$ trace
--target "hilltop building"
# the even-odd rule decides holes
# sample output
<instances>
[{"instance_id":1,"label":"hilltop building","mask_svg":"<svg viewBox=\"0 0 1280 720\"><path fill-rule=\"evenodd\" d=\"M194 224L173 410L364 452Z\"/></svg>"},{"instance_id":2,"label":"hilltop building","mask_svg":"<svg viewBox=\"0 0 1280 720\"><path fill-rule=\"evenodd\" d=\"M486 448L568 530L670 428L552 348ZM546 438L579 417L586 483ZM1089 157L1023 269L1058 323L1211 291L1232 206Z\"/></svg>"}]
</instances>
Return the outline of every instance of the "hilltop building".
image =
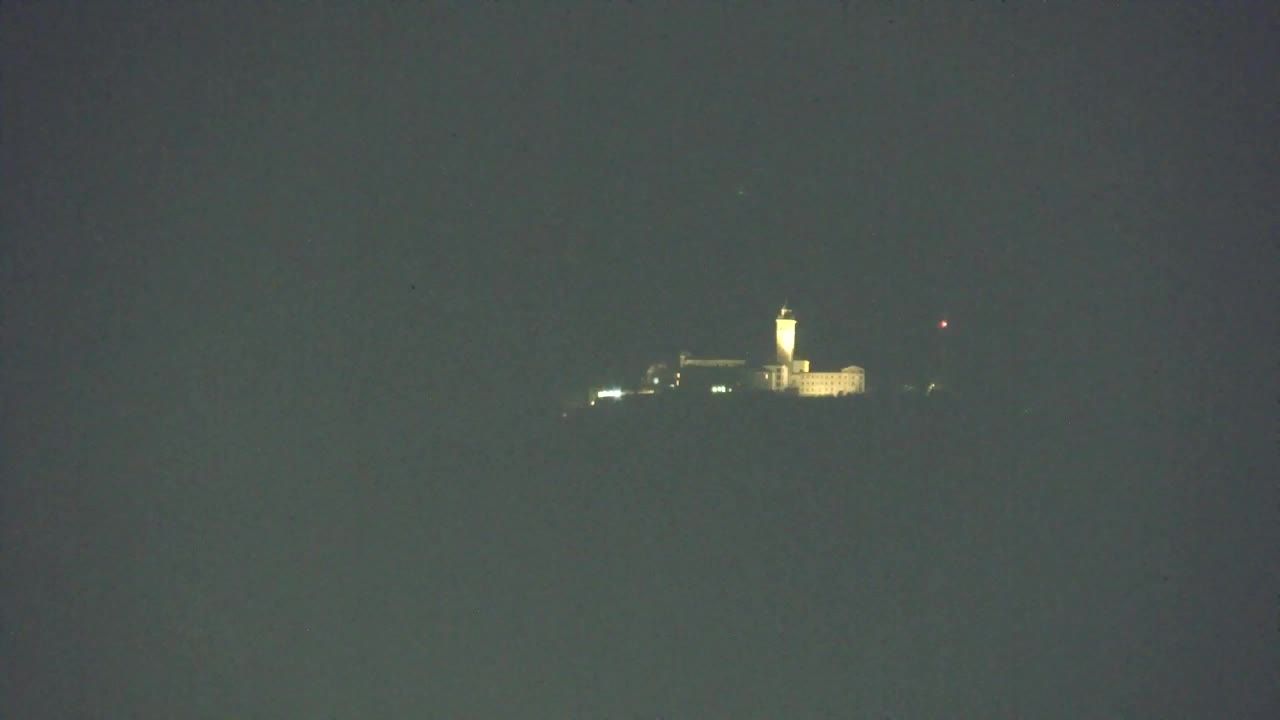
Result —
<instances>
[{"instance_id":1,"label":"hilltop building","mask_svg":"<svg viewBox=\"0 0 1280 720\"><path fill-rule=\"evenodd\" d=\"M748 387L776 392L790 392L803 397L831 397L865 392L865 371L859 366L846 366L838 372L815 372L811 370L810 361L795 358L796 326L797 322L792 311L784 305L775 321L775 339L776 353L775 362L751 372L748 378Z\"/></svg>"},{"instance_id":2,"label":"hilltop building","mask_svg":"<svg viewBox=\"0 0 1280 720\"><path fill-rule=\"evenodd\" d=\"M847 366L836 372L813 372L809 360L796 358L796 319L791 309L784 305L775 321L775 355L772 363L750 368L746 360L729 358L698 358L687 352L680 352L675 368L663 363L651 364L635 391L616 388L593 388L590 394L590 404L606 399L618 399L631 394L652 395L678 389L684 391L722 393L749 390L791 394L801 397L834 397L865 393L865 371L859 366Z\"/></svg>"}]
</instances>

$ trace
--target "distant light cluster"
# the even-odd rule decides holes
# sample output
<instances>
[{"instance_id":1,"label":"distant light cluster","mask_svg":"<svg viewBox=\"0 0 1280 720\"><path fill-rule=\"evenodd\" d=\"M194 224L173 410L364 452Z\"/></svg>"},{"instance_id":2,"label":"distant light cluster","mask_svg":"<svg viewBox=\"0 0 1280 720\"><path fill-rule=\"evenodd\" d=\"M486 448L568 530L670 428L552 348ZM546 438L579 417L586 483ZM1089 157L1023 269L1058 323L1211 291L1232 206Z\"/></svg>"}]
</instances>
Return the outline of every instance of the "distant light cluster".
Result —
<instances>
[{"instance_id":1,"label":"distant light cluster","mask_svg":"<svg viewBox=\"0 0 1280 720\"><path fill-rule=\"evenodd\" d=\"M672 365L662 362L651 364L636 390L613 386L593 388L589 396L589 404L594 405L601 400L620 400L628 396L650 396L671 392L725 395L741 390L786 394L802 397L834 397L865 393L865 370L857 366L847 366L836 372L815 372L810 370L810 361L797 358L795 354L797 321L791 309L784 305L775 321L775 356L772 362L751 368L745 359L717 357L695 357L686 351L679 354L677 363ZM939 327L945 327L945 319Z\"/></svg>"}]
</instances>

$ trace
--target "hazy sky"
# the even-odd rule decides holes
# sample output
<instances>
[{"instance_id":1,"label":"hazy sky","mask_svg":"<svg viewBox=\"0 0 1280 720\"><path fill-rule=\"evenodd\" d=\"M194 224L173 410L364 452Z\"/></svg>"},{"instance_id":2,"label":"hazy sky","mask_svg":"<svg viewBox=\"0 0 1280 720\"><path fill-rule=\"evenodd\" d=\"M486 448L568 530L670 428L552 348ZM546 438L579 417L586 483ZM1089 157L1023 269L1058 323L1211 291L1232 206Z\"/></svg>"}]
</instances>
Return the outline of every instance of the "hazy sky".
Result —
<instances>
[{"instance_id":1,"label":"hazy sky","mask_svg":"<svg viewBox=\"0 0 1280 720\"><path fill-rule=\"evenodd\" d=\"M872 384L917 374L932 323L950 317L957 369L991 397L1034 396L1089 409L1117 424L1157 424L1172 447L1219 438L1203 452L1236 454L1237 499L1262 501L1261 463L1274 456L1277 169L1280 163L1276 10L1267 3L328 3L4 3L0 13L0 179L5 554L17 580L13 608L98 582L83 547L149 542L122 530L166 511L147 505L171 475L290 474L346 443L351 467L450 452L440 433L543 411L562 393L607 377L629 382L654 358L679 352L767 356L776 307L788 300L800 319L800 353L824 368L862 364ZM57 662L9 636L29 662ZM97 607L87 599L67 612L81 621ZM19 692L18 708L49 707Z\"/></svg>"},{"instance_id":2,"label":"hazy sky","mask_svg":"<svg viewBox=\"0 0 1280 720\"><path fill-rule=\"evenodd\" d=\"M549 369L570 360L609 366L687 347L698 352L768 352L771 314L788 299L833 365L850 359L886 371L909 350L911 333L942 313L996 351L982 358L1026 371L1084 343L1161 345L1191 332L1188 314L1206 313L1223 277L1262 282L1251 254L1270 228L1275 114L1270 16L1260 10L1208 11L1191 4L1122 8L1059 3L890 6L834 3L792 7L462 7L364 9L279 5L251 12L232 4L128 4L89 9L59 4L9 8L5 25L7 222L18 241L10 271L19 284L60 275L67 288L41 283L46 311L80 300L138 332L185 317L190 332L246 312L298 328L350 321L387 343L417 343Z\"/></svg>"}]
</instances>

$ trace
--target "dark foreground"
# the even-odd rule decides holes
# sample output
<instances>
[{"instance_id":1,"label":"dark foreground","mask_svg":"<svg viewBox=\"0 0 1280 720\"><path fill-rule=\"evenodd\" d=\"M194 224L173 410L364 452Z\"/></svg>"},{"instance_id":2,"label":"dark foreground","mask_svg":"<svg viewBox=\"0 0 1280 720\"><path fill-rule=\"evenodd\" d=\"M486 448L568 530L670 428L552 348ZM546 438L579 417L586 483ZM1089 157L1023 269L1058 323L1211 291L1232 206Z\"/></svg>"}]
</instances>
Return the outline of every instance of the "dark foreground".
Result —
<instances>
[{"instance_id":1,"label":"dark foreground","mask_svg":"<svg viewBox=\"0 0 1280 720\"><path fill-rule=\"evenodd\" d=\"M1256 589L1265 570L1246 530L1214 524L1235 497L1229 483L1208 484L1197 449L1167 443L1161 422L1145 424L1073 410L953 401L895 403L863 399L847 403L696 402L624 407L567 417L513 421L489 432L442 417L355 443L300 432L292 445L255 450L256 429L290 432L278 418L247 419L234 436L193 424L186 446L151 444L145 461L67 496L53 474L24 495L45 502L14 509L17 556L41 563L17 566L29 604L8 609L7 644L22 663L7 690L11 705L82 718L125 707L136 717L924 718L929 717L1255 717L1275 699L1265 660L1274 639L1272 597Z\"/></svg>"}]
</instances>

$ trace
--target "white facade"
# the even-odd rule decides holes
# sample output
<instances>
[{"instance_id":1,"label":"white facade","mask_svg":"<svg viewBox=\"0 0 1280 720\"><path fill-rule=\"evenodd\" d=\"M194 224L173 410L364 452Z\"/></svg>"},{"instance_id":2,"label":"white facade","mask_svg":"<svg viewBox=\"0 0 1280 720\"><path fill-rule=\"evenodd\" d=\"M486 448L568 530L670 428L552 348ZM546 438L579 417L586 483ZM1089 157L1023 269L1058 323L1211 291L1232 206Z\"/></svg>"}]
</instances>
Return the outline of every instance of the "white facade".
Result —
<instances>
[{"instance_id":1,"label":"white facade","mask_svg":"<svg viewBox=\"0 0 1280 720\"><path fill-rule=\"evenodd\" d=\"M817 372L797 373L792 376L792 385L799 396L806 397L832 397L865 392L865 372L860 367L850 366L839 372Z\"/></svg>"},{"instance_id":2,"label":"white facade","mask_svg":"<svg viewBox=\"0 0 1280 720\"><path fill-rule=\"evenodd\" d=\"M757 382L775 392L789 391L804 397L832 397L865 392L865 370L856 366L848 366L837 372L810 372L810 361L795 359L796 320L790 309L784 306L776 320L776 335L777 365L765 365Z\"/></svg>"},{"instance_id":3,"label":"white facade","mask_svg":"<svg viewBox=\"0 0 1280 720\"><path fill-rule=\"evenodd\" d=\"M790 381L790 374L787 366L783 365L766 365L761 370L764 390L765 389L775 392L781 392L786 390Z\"/></svg>"},{"instance_id":4,"label":"white facade","mask_svg":"<svg viewBox=\"0 0 1280 720\"><path fill-rule=\"evenodd\" d=\"M788 308L784 305L776 321L776 364L790 368L794 358L794 353L796 333L796 321Z\"/></svg>"}]
</instances>

